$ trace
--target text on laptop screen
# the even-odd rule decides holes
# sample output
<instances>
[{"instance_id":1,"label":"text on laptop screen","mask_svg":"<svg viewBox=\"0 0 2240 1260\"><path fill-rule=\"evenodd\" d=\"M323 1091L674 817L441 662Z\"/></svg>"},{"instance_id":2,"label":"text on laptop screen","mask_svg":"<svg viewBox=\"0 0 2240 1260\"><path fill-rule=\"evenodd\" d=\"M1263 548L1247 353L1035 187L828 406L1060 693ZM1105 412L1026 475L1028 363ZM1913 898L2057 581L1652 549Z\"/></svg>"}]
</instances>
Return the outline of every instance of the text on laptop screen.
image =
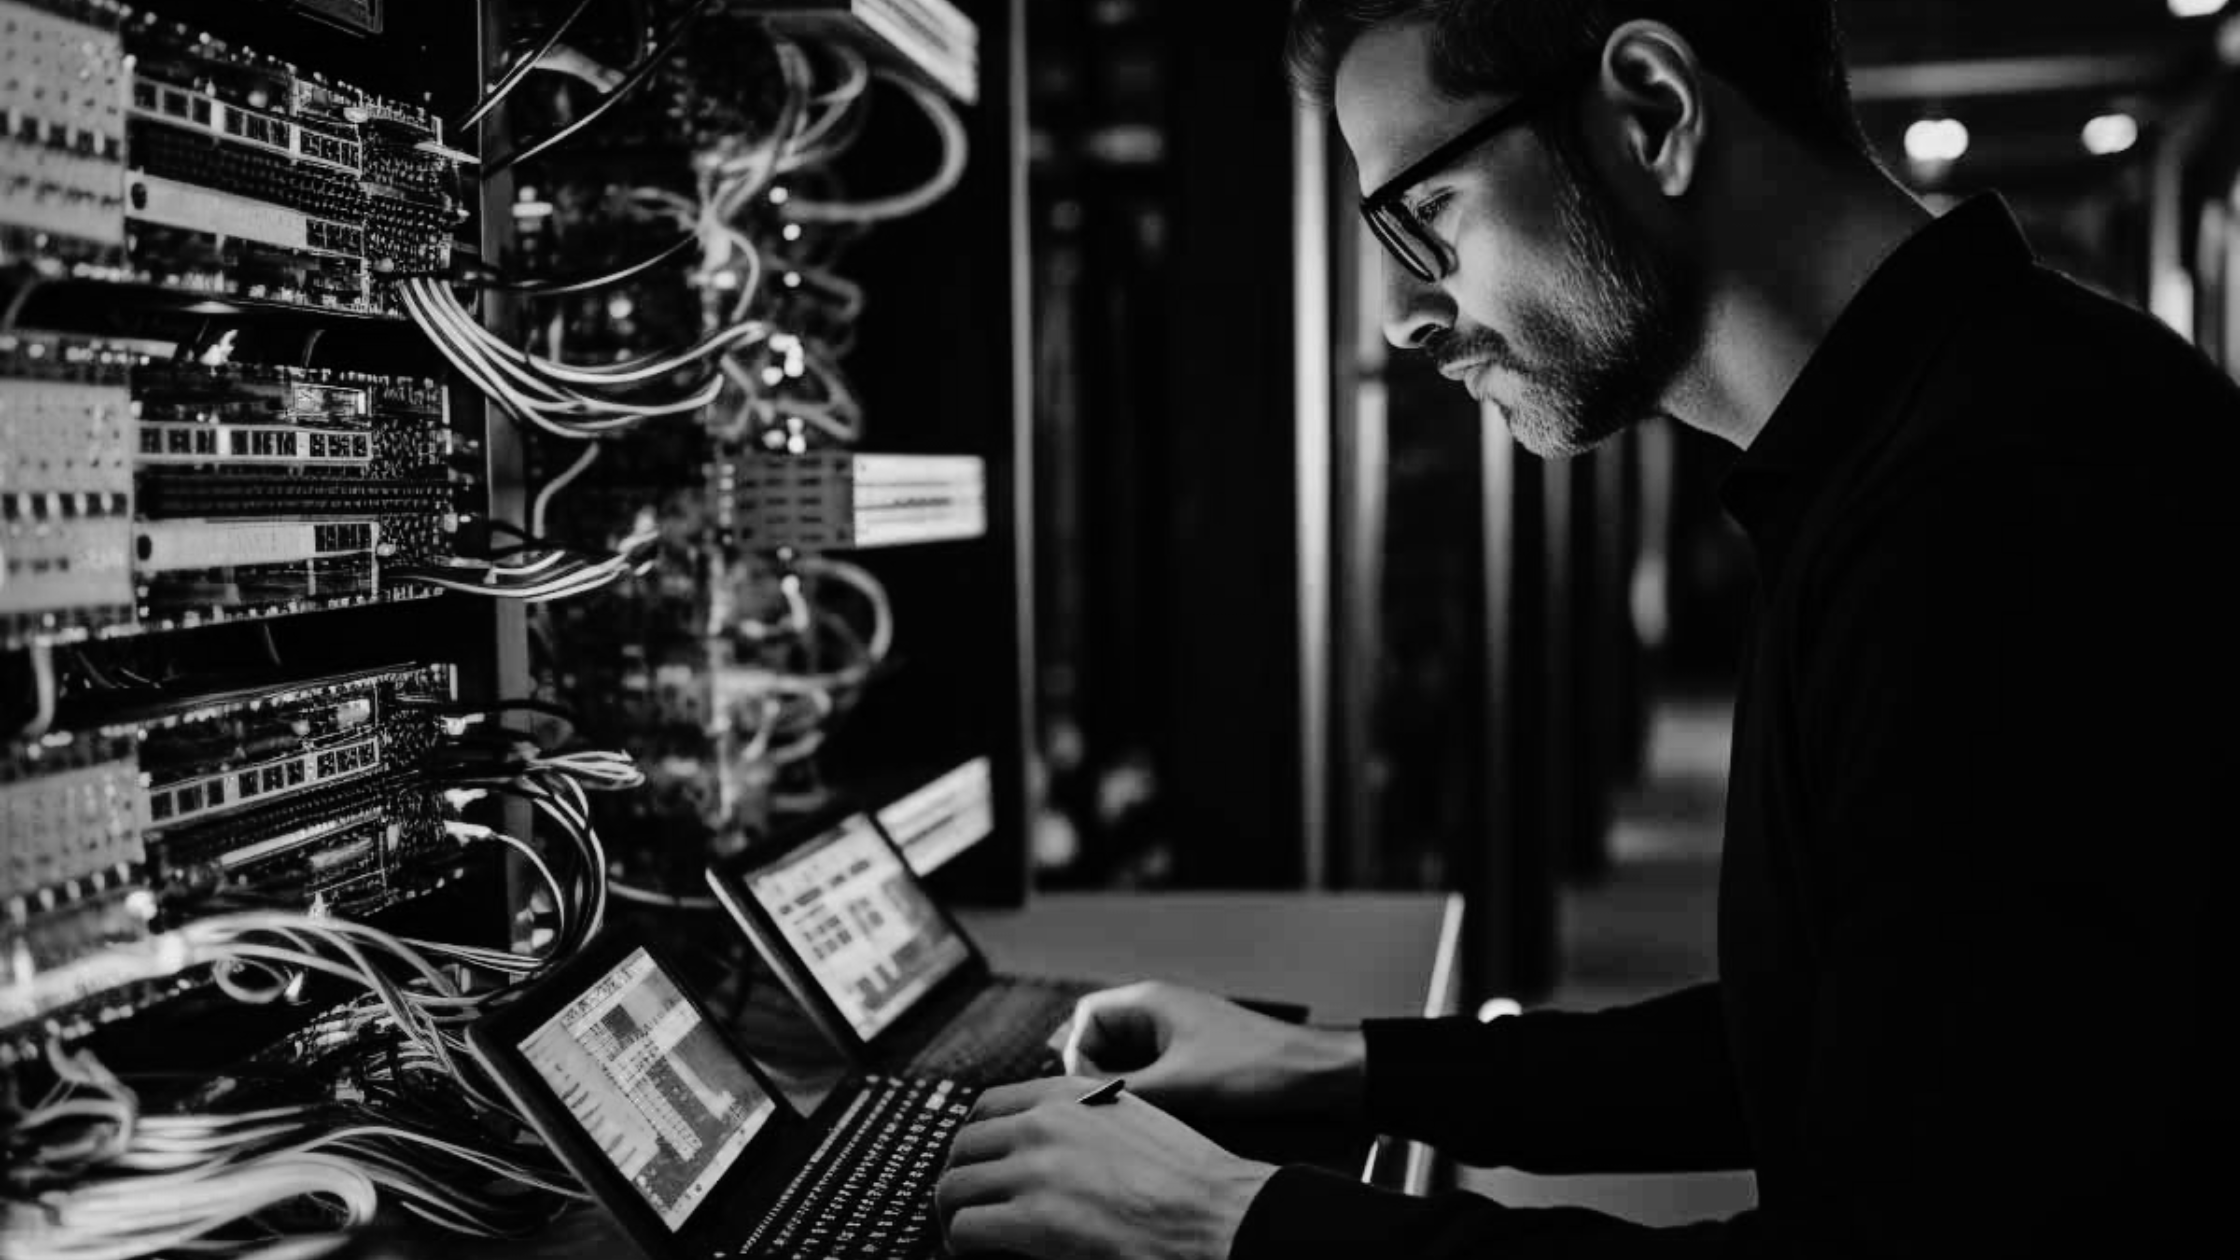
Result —
<instances>
[{"instance_id":1,"label":"text on laptop screen","mask_svg":"<svg viewBox=\"0 0 2240 1260\"><path fill-rule=\"evenodd\" d=\"M966 943L950 929L933 902L866 817L858 814L783 860L748 877L749 891L777 924L788 944L861 1037L873 1037L970 957Z\"/></svg>"},{"instance_id":2,"label":"text on laptop screen","mask_svg":"<svg viewBox=\"0 0 2240 1260\"><path fill-rule=\"evenodd\" d=\"M879 822L902 850L912 869L921 874L929 873L991 834L996 826L992 762L984 757L971 760L879 810Z\"/></svg>"},{"instance_id":3,"label":"text on laptop screen","mask_svg":"<svg viewBox=\"0 0 2240 1260\"><path fill-rule=\"evenodd\" d=\"M522 1042L519 1049L592 1140L672 1230L680 1229L777 1109L746 1067L643 949L635 949L608 974Z\"/></svg>"}]
</instances>

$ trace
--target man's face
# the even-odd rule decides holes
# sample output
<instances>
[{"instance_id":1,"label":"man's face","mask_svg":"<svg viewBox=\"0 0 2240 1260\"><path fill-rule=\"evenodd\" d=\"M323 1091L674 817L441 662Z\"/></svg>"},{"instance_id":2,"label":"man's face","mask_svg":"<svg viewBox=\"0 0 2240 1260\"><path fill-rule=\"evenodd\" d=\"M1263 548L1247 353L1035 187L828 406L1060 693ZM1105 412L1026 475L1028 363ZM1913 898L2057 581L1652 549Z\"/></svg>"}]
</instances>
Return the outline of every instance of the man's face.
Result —
<instances>
[{"instance_id":1,"label":"man's face","mask_svg":"<svg viewBox=\"0 0 2240 1260\"><path fill-rule=\"evenodd\" d=\"M1583 158L1567 162L1527 126L1500 132L1402 194L1402 202L1440 239L1455 267L1442 279L1426 283L1388 258L1388 337L1397 348L1422 350L1477 398L1500 407L1516 440L1538 456L1579 454L1656 412L1692 347L1693 279L1625 223ZM1336 81L1336 117L1358 164L1363 190L1374 189L1508 100L1498 95L1460 102L1440 95L1429 79L1427 27L1419 23L1392 23L1364 34L1343 60ZM1565 100L1540 116L1553 120L1575 103Z\"/></svg>"}]
</instances>

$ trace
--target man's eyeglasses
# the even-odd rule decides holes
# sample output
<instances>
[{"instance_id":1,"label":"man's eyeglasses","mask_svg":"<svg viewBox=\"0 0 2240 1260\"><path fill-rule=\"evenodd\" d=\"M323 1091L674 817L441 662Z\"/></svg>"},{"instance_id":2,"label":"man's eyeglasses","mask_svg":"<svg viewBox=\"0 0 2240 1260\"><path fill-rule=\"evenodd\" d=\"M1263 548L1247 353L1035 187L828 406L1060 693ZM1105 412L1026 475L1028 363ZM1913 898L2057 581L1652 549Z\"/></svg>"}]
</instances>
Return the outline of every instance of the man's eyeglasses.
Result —
<instances>
[{"instance_id":1,"label":"man's eyeglasses","mask_svg":"<svg viewBox=\"0 0 2240 1260\"><path fill-rule=\"evenodd\" d=\"M1451 272L1454 263L1441 239L1402 202L1405 194L1492 137L1527 120L1534 106L1543 98L1528 94L1508 102L1407 167L1361 200L1360 211L1374 234L1392 256L1422 281L1435 283Z\"/></svg>"}]
</instances>

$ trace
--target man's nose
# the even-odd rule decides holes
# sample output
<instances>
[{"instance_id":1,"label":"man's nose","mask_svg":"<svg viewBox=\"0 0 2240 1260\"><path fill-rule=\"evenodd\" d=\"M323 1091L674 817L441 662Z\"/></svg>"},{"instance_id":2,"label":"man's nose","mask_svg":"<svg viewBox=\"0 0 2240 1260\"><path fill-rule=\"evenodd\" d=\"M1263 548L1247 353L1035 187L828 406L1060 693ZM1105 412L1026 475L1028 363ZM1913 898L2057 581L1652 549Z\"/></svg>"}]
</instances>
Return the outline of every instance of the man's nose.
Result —
<instances>
[{"instance_id":1,"label":"man's nose","mask_svg":"<svg viewBox=\"0 0 2240 1260\"><path fill-rule=\"evenodd\" d=\"M1396 261L1388 258L1384 262L1386 310L1384 333L1389 343L1399 350L1420 350L1437 335L1454 327L1455 310L1452 301L1439 285L1424 281Z\"/></svg>"}]
</instances>

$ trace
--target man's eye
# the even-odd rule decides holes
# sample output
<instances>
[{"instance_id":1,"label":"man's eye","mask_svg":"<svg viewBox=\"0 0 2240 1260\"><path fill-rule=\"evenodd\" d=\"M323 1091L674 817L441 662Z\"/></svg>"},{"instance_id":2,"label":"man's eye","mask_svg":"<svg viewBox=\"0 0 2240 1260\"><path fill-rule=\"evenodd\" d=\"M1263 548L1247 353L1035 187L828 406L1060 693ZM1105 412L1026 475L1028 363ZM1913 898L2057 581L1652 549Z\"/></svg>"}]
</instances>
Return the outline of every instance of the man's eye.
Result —
<instances>
[{"instance_id":1,"label":"man's eye","mask_svg":"<svg viewBox=\"0 0 2240 1260\"><path fill-rule=\"evenodd\" d=\"M1436 217L1451 201L1451 193L1443 191L1425 197L1411 208L1410 213L1418 222L1426 226L1435 225Z\"/></svg>"}]
</instances>

